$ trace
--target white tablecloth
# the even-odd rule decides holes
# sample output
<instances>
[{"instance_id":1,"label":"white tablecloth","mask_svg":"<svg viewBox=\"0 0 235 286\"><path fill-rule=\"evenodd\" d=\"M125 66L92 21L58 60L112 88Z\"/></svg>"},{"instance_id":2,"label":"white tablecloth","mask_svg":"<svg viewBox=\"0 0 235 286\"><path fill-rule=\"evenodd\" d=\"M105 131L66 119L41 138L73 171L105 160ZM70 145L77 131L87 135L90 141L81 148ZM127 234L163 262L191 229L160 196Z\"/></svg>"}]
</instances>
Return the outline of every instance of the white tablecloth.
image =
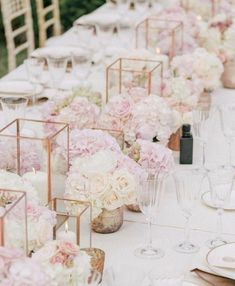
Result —
<instances>
[{"instance_id":1,"label":"white tablecloth","mask_svg":"<svg viewBox=\"0 0 235 286\"><path fill-rule=\"evenodd\" d=\"M216 211L206 206L200 201L199 201L194 214L191 225L193 229L192 234L192 241L200 245L201 249L200 253L191 255L178 254L173 250L173 246L183 239L183 231L184 219L177 205L175 190L171 182L167 186L165 193L157 219L157 224L153 228L153 237L157 245L164 249L166 253L164 259L149 261L143 260L135 257L133 251L139 244L144 242L146 229L145 221L143 215L125 211L125 221L123 226L119 232L113 234L107 235L94 234L94 246L102 248L106 253L106 267L111 266L123 266L123 274L128 276L132 268L141 268L143 271L148 272L153 269L157 271L164 271L168 272L173 269L190 269L205 264L204 256L208 250L205 246L205 242L212 237L216 227ZM221 131L220 122L217 113L211 121L210 131L212 131L208 151L207 149L208 160L216 158L221 162L225 161L227 157L227 146ZM93 67L89 79L92 87L104 94L105 86L105 64L101 64ZM221 88L216 91L212 94L212 106L217 106L228 102L235 101L235 91ZM225 236L230 241L235 241L235 217L234 212L225 212L224 219L224 230ZM73 28L61 36L51 41L47 44L56 46L61 45L73 45L77 42L76 35ZM15 70L7 75L1 80L15 80L13 79L27 80L27 74L24 66L20 66ZM40 114L37 107L29 109L27 117L34 118L39 118ZM105 16L111 12L115 14L115 10L111 10L107 6L103 6L94 13L101 13ZM121 39L127 37L131 34L130 30L124 30ZM188 280L196 281L195 277L188 272ZM70 74L67 74L65 81L74 77ZM133 44L130 40L128 48L134 48ZM4 126L4 122L0 113L0 123ZM120 46L125 47L125 41L120 41ZM197 145L196 151L200 149ZM203 188L208 188L205 184ZM233 158L235 162L235 153ZM45 74L46 78L49 75Z\"/></svg>"}]
</instances>

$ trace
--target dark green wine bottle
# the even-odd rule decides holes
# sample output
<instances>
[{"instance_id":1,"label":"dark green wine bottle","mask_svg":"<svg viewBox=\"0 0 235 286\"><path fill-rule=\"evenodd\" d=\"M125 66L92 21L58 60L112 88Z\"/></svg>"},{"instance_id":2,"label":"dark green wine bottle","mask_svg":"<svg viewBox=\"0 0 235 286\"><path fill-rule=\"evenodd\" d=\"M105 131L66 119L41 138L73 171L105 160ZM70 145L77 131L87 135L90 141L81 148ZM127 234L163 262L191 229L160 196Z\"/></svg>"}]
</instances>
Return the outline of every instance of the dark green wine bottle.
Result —
<instances>
[{"instance_id":1,"label":"dark green wine bottle","mask_svg":"<svg viewBox=\"0 0 235 286\"><path fill-rule=\"evenodd\" d=\"M193 164L193 137L191 133L191 126L188 124L184 124L182 128L182 135L180 139L180 164Z\"/></svg>"}]
</instances>

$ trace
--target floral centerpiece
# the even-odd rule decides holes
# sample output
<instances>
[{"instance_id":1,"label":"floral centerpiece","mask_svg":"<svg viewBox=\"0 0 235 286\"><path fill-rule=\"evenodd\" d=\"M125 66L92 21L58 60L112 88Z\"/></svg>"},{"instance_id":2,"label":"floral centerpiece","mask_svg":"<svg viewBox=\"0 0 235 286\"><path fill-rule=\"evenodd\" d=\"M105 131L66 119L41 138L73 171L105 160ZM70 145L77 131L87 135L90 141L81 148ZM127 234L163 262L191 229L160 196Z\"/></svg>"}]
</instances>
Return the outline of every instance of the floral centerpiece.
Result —
<instances>
[{"instance_id":1,"label":"floral centerpiece","mask_svg":"<svg viewBox=\"0 0 235 286\"><path fill-rule=\"evenodd\" d=\"M28 245L29 251L33 251L43 246L46 241L52 239L52 232L53 228L56 223L56 213L50 210L46 207L40 206L38 197L36 191L28 181L13 173L2 170L0 172L0 189L24 191L27 193L27 204L26 208L27 213L28 235ZM7 234L8 245L12 247L17 247L21 248L24 244L24 239L22 229L22 217L23 211L20 207L17 212L14 212L14 216L7 217L7 222L5 226L5 230ZM3 206L7 209L14 201L14 198L8 200L8 204L1 205L1 210L3 215ZM4 202L5 198L0 191L0 202Z\"/></svg>"},{"instance_id":2,"label":"floral centerpiece","mask_svg":"<svg viewBox=\"0 0 235 286\"><path fill-rule=\"evenodd\" d=\"M42 161L39 160L38 151L35 145L28 141L24 140L22 140L21 145L21 163L20 165L22 173L24 173L30 171L31 171L33 167L36 171L40 169L42 165ZM15 141L16 140L4 139L4 141L1 137L0 142L0 154L1 160L0 165L0 169L11 170L16 170L17 154L16 150L17 148Z\"/></svg>"},{"instance_id":3,"label":"floral centerpiece","mask_svg":"<svg viewBox=\"0 0 235 286\"><path fill-rule=\"evenodd\" d=\"M52 285L50 277L48 276L46 272L40 264L34 260L24 256L20 250L0 247L0 282L1 286L12 286L17 285L32 286L30 285L39 286Z\"/></svg>"},{"instance_id":4,"label":"floral centerpiece","mask_svg":"<svg viewBox=\"0 0 235 286\"><path fill-rule=\"evenodd\" d=\"M82 200L91 200L93 207L93 213L94 217L93 224L93 229L98 232L104 232L104 233L117 231L122 226L122 216L121 207L126 204L131 204L135 202L137 194L136 189L139 180L141 175L145 174L135 162L123 155L109 150L102 150L90 156L88 156L74 160L66 184L66 198ZM119 220L112 221L110 220L108 225L100 227L104 219L104 214L107 218L107 212L115 212L119 209Z\"/></svg>"},{"instance_id":5,"label":"floral centerpiece","mask_svg":"<svg viewBox=\"0 0 235 286\"><path fill-rule=\"evenodd\" d=\"M78 129L73 129L70 133L70 144L69 148L70 156L70 162L72 163L74 159L81 157L92 155L101 150L108 149L120 153L121 151L120 147L117 142L115 138L110 135L106 132L101 130L87 129L80 130ZM66 156L67 149L66 147L67 141L67 137L60 137L57 141L57 146L56 153L62 157L62 161Z\"/></svg>"},{"instance_id":6,"label":"floral centerpiece","mask_svg":"<svg viewBox=\"0 0 235 286\"><path fill-rule=\"evenodd\" d=\"M171 134L175 132L178 128L179 122L176 122L177 118L173 110L172 110L164 99L156 95L151 95L143 100L137 103L133 109L131 119L125 124L124 129L125 140L130 146L138 139L143 139L152 141L154 137L158 141L165 145L167 144Z\"/></svg>"},{"instance_id":7,"label":"floral centerpiece","mask_svg":"<svg viewBox=\"0 0 235 286\"><path fill-rule=\"evenodd\" d=\"M212 91L216 89L221 86L221 77L224 71L222 62L220 60L215 54L208 53L205 49L197 48L192 55L187 55L178 56L174 58L171 64L171 69L174 75L179 76L185 77L188 79L192 79L197 78L201 80L205 91Z\"/></svg>"},{"instance_id":8,"label":"floral centerpiece","mask_svg":"<svg viewBox=\"0 0 235 286\"><path fill-rule=\"evenodd\" d=\"M138 139L134 145L132 145L128 152L129 157L136 161L139 165L149 173L153 175L161 173L169 173L174 167L174 160L172 152L170 149L160 144L151 142L144 140Z\"/></svg>"},{"instance_id":9,"label":"floral centerpiece","mask_svg":"<svg viewBox=\"0 0 235 286\"><path fill-rule=\"evenodd\" d=\"M53 282L49 285L58 286L75 286L80 284L78 283L87 283L89 277L91 272L90 259L89 255L85 252L80 250L78 246L70 242L64 241L51 241L47 243L43 247L34 254L32 258L33 261L39 263L43 266L44 270Z\"/></svg>"},{"instance_id":10,"label":"floral centerpiece","mask_svg":"<svg viewBox=\"0 0 235 286\"><path fill-rule=\"evenodd\" d=\"M85 128L90 128L94 126L98 118L100 111L98 106L92 103L85 97L76 97L69 98L65 98L61 101L59 100L58 102L54 100L47 102L43 109L43 113L44 119L50 122L64 122L69 123L71 129L78 128L80 129Z\"/></svg>"}]
</instances>

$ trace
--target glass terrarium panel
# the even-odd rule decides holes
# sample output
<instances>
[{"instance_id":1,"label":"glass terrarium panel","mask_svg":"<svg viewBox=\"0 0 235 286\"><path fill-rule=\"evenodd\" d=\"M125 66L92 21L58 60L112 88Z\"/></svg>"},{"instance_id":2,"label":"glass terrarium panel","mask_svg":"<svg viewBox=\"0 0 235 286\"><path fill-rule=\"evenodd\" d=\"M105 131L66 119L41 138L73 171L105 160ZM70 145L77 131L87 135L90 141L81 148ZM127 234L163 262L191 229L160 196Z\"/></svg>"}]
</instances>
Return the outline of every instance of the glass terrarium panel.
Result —
<instances>
[{"instance_id":1,"label":"glass terrarium panel","mask_svg":"<svg viewBox=\"0 0 235 286\"><path fill-rule=\"evenodd\" d=\"M22 191L15 191L3 189L0 189L0 245L5 247L21 249L28 255L28 247L27 226L27 214L26 197L26 193Z\"/></svg>"},{"instance_id":2,"label":"glass terrarium panel","mask_svg":"<svg viewBox=\"0 0 235 286\"><path fill-rule=\"evenodd\" d=\"M183 47L183 24L178 21L158 19L158 18L153 17L145 20L138 24L136 30L136 48L145 48L154 53L167 55L171 58L173 57L181 51Z\"/></svg>"},{"instance_id":3,"label":"glass terrarium panel","mask_svg":"<svg viewBox=\"0 0 235 286\"><path fill-rule=\"evenodd\" d=\"M92 210L90 202L82 202L77 200L73 200L60 198L54 198L49 204L50 209L56 211L57 217L57 224L54 228L54 239L58 239L71 241L76 244L77 244L81 247L92 247L92 235L91 228Z\"/></svg>"},{"instance_id":4,"label":"glass terrarium panel","mask_svg":"<svg viewBox=\"0 0 235 286\"><path fill-rule=\"evenodd\" d=\"M163 64L161 61L146 59L138 59L124 58L120 58L108 67L106 71L107 80L106 85L106 102L111 97L120 94L124 94L126 93L133 94L135 89L141 89L142 93L147 96L152 93L156 93L158 91L159 85L162 79L163 68Z\"/></svg>"},{"instance_id":5,"label":"glass terrarium panel","mask_svg":"<svg viewBox=\"0 0 235 286\"><path fill-rule=\"evenodd\" d=\"M35 188L38 194L41 203L45 205L51 200L52 196L63 195L65 185L66 173L69 167L69 155L67 151L65 154L59 154L57 142L61 136L68 138L65 150L68 150L69 142L69 129L68 124L63 123L49 122L33 120L24 120L18 119L0 130L0 144L5 144L4 149L8 155L8 163L2 166L2 167L18 174L30 182Z\"/></svg>"}]
</instances>

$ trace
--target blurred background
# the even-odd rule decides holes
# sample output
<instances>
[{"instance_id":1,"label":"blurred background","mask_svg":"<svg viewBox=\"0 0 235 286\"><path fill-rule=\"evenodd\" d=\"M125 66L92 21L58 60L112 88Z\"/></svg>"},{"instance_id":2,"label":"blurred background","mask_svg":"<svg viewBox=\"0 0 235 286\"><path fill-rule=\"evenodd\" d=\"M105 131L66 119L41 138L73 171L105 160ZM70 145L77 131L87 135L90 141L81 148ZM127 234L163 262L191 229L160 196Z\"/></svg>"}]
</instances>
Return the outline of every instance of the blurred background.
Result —
<instances>
[{"instance_id":1,"label":"blurred background","mask_svg":"<svg viewBox=\"0 0 235 286\"><path fill-rule=\"evenodd\" d=\"M60 13L62 29L62 33L66 31L73 26L73 22L78 18L83 15L91 12L101 5L105 3L105 0L60 0ZM0 78L8 72L7 63L7 53L5 37L1 12L0 15ZM38 32L37 21L34 21L35 46L38 47ZM37 20L36 7L35 0L31 0L33 18ZM22 62L25 57L23 53L19 59L19 65L21 61ZM20 25L20 18L17 23L12 24L16 26Z\"/></svg>"}]
</instances>

